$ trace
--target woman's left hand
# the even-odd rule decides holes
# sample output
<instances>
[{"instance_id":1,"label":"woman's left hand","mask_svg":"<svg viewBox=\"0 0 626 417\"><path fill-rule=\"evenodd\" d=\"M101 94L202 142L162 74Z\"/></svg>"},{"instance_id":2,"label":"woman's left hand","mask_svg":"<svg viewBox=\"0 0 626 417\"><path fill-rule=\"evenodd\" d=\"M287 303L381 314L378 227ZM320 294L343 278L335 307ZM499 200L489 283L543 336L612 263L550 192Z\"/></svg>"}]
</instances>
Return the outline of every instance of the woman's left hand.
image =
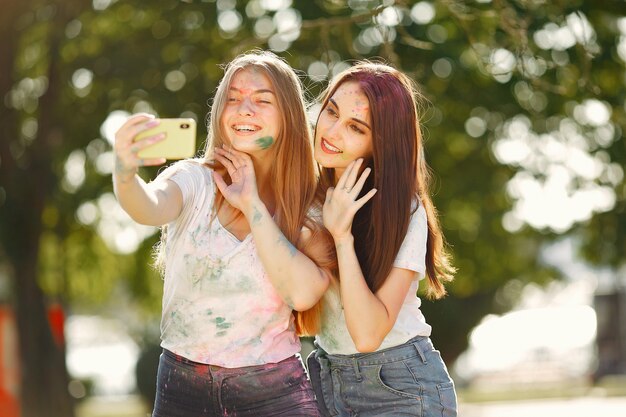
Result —
<instances>
[{"instance_id":1,"label":"woman's left hand","mask_svg":"<svg viewBox=\"0 0 626 417\"><path fill-rule=\"evenodd\" d=\"M348 165L335 187L332 187L327 190L325 202L323 208L323 222L325 227L329 230L335 241L351 236L351 228L354 217L357 211L374 196L377 190L373 189L359 199L357 198L363 187L365 182L371 171L369 167L365 169L357 180L360 166L362 165L363 159L359 158Z\"/></svg>"},{"instance_id":2,"label":"woman's left hand","mask_svg":"<svg viewBox=\"0 0 626 417\"><path fill-rule=\"evenodd\" d=\"M246 216L255 198L258 198L258 193L254 168L251 158L248 154L232 149L224 147L225 149L215 148L215 157L227 170L233 183L228 186L220 174L214 171L213 176L217 186L220 191L229 204L243 212Z\"/></svg>"}]
</instances>

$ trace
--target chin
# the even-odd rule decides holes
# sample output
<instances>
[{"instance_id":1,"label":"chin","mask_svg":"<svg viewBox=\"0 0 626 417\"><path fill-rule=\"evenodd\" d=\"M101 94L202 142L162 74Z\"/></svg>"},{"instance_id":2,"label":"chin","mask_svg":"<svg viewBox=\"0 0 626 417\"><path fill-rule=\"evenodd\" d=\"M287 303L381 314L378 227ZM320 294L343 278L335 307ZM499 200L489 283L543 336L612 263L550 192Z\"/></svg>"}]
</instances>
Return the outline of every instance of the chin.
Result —
<instances>
[{"instance_id":1,"label":"chin","mask_svg":"<svg viewBox=\"0 0 626 417\"><path fill-rule=\"evenodd\" d=\"M243 140L237 138L233 138L231 141L231 145L233 149L243 152L247 152L251 150L254 146L254 142L253 141Z\"/></svg>"}]
</instances>

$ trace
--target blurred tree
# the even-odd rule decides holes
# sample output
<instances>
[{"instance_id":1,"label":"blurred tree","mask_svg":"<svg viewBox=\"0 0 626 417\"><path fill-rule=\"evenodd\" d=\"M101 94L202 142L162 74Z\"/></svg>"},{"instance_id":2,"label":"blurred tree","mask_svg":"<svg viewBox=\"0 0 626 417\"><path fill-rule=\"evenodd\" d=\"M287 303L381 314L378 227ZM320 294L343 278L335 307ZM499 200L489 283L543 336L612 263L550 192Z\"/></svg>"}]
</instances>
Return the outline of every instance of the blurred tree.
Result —
<instances>
[{"instance_id":1,"label":"blurred tree","mask_svg":"<svg viewBox=\"0 0 626 417\"><path fill-rule=\"evenodd\" d=\"M46 300L56 298L75 308L107 300L116 288L125 287L149 310L158 311L161 282L150 266L150 249L156 238L155 229L136 227L115 204L110 183L112 156L109 141L111 128L124 112L150 111L168 117L183 115L203 120L216 85L222 73L218 65L253 47L269 48L284 56L302 74L311 97L320 92L328 78L355 59L381 57L409 73L422 87L429 102L423 113L427 157L435 173L434 197L460 273L445 300L423 305L437 344L450 364L467 346L467 334L487 313L504 311L514 303L525 282L546 282L557 275L538 262L542 242L566 231L583 235L590 259L618 266L626 253L623 168L626 156L622 132L626 122L624 103L624 62L626 58L626 22L617 0L561 2L488 0L431 2L355 0L282 1L182 1L94 0L90 3L75 1L4 1L0 28L5 40L0 48L0 129L0 257L14 285L23 366L22 403L25 416L53 415L50 406L68 395L50 392L50 386L65 390L67 380L59 350L54 347L45 318ZM572 199L580 209L575 216L552 209ZM153 177L156 171L146 170L143 177ZM59 415L71 415L59 404Z\"/></svg>"}]
</instances>

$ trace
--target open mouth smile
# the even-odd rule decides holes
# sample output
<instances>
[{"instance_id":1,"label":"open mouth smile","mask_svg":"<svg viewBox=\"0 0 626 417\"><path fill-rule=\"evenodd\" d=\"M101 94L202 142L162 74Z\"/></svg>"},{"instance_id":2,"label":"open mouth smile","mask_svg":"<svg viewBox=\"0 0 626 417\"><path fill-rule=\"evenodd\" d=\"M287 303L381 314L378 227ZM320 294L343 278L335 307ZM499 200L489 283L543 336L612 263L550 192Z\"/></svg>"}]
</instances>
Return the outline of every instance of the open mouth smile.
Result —
<instances>
[{"instance_id":1,"label":"open mouth smile","mask_svg":"<svg viewBox=\"0 0 626 417\"><path fill-rule=\"evenodd\" d=\"M343 153L340 149L336 147L329 142L322 138L320 144L321 149L326 153L334 154Z\"/></svg>"},{"instance_id":2,"label":"open mouth smile","mask_svg":"<svg viewBox=\"0 0 626 417\"><path fill-rule=\"evenodd\" d=\"M258 126L250 124L235 124L231 126L232 129L239 133L253 133L259 131L261 128Z\"/></svg>"}]
</instances>

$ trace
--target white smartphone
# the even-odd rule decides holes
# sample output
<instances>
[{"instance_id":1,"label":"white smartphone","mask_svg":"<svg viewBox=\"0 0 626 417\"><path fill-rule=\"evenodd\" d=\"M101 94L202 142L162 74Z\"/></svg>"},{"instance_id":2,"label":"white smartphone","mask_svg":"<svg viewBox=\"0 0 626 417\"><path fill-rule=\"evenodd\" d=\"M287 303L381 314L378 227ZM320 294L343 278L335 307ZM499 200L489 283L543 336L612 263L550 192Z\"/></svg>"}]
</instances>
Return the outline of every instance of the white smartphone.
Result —
<instances>
[{"instance_id":1,"label":"white smartphone","mask_svg":"<svg viewBox=\"0 0 626 417\"><path fill-rule=\"evenodd\" d=\"M139 151L137 155L143 159L159 158L174 159L182 159L192 157L196 152L196 120L189 118L161 118L159 125L142 132L136 136L135 141L164 132L166 133L166 138L163 140Z\"/></svg>"}]
</instances>

